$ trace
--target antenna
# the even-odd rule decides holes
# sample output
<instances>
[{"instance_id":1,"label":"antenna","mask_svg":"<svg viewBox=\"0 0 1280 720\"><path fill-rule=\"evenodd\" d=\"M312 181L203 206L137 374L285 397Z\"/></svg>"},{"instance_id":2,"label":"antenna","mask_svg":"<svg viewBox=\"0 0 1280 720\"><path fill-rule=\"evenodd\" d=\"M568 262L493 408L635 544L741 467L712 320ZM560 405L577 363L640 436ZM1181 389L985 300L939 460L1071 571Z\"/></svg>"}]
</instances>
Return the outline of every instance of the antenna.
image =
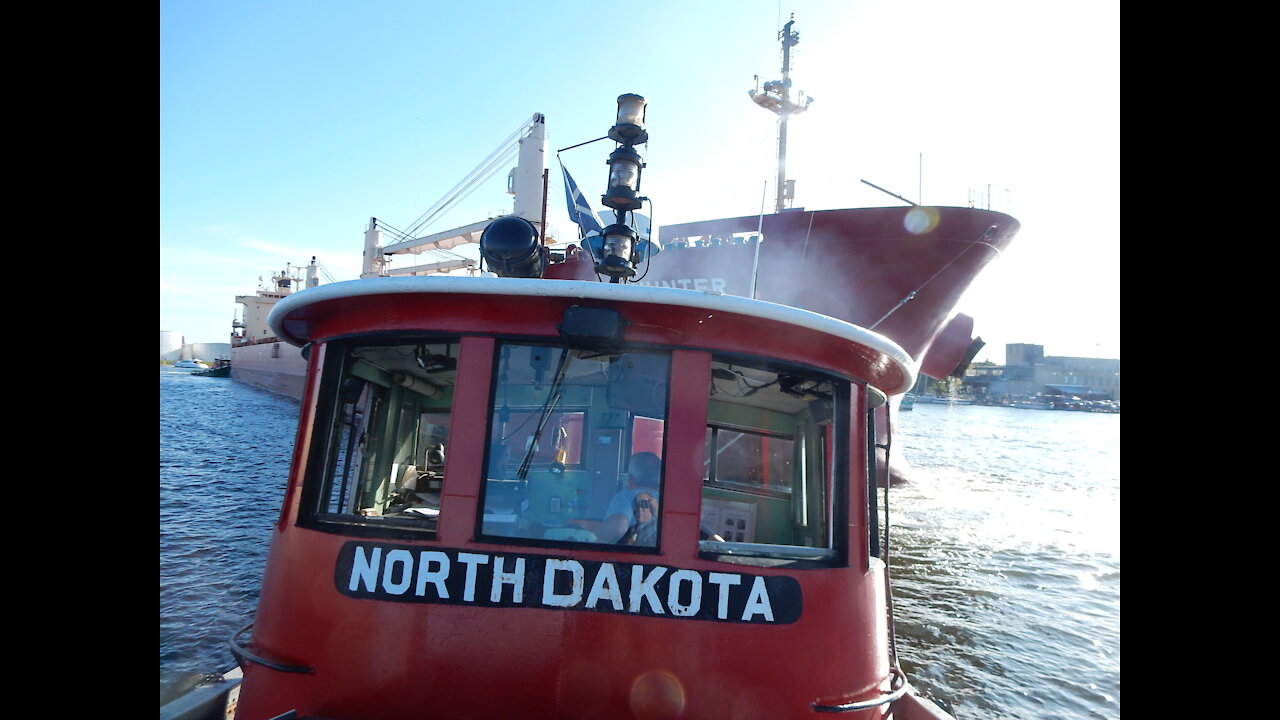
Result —
<instances>
[{"instance_id":1,"label":"antenna","mask_svg":"<svg viewBox=\"0 0 1280 720\"><path fill-rule=\"evenodd\" d=\"M782 72L782 80L765 82L762 90L758 85L759 79L756 75L757 88L748 92L752 100L762 107L779 115L778 156L778 166L776 190L776 211L781 212L785 207L786 200L794 197L794 181L787 181L785 172L788 116L806 111L813 98L798 92L795 101L791 99L790 58L790 48L799 43L799 33L791 29L795 22L794 13L779 33L783 53Z\"/></svg>"}]
</instances>

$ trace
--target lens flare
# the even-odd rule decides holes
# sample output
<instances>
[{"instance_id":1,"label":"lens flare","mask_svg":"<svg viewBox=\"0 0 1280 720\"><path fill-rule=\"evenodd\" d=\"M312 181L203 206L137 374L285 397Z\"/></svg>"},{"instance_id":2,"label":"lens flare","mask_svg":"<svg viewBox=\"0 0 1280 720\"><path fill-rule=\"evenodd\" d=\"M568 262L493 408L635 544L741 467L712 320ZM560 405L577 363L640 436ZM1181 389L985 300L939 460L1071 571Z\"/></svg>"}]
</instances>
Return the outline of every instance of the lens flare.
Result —
<instances>
[{"instance_id":1,"label":"lens flare","mask_svg":"<svg viewBox=\"0 0 1280 720\"><path fill-rule=\"evenodd\" d=\"M906 214L903 221L904 228L910 233L918 235L930 232L936 227L939 221L939 214L937 208L916 206L909 210Z\"/></svg>"},{"instance_id":2,"label":"lens flare","mask_svg":"<svg viewBox=\"0 0 1280 720\"><path fill-rule=\"evenodd\" d=\"M638 677L632 685L630 696L630 705L635 717L644 720L673 720L682 716L686 702L685 693L679 680L667 671L650 671Z\"/></svg>"}]
</instances>

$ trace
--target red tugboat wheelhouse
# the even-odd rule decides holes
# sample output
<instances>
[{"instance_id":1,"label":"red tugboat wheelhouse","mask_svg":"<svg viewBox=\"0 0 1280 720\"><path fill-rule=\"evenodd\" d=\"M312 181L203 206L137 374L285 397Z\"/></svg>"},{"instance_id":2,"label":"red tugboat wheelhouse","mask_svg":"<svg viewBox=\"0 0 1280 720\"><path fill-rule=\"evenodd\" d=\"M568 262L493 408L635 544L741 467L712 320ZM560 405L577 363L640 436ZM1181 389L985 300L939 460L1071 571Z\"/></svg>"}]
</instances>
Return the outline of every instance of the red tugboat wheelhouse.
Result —
<instances>
[{"instance_id":1,"label":"red tugboat wheelhouse","mask_svg":"<svg viewBox=\"0 0 1280 720\"><path fill-rule=\"evenodd\" d=\"M862 716L882 716L904 683L890 656L885 579L873 525L872 410L911 387L916 374L910 357L892 342L850 324L797 308L697 291L581 281L444 277L360 280L318 287L282 300L271 319L281 338L311 348L293 472L271 547L256 621L235 647L244 671L238 717L393 718L441 717L606 718L807 717L824 708L871 702Z\"/></svg>"},{"instance_id":2,"label":"red tugboat wheelhouse","mask_svg":"<svg viewBox=\"0 0 1280 720\"><path fill-rule=\"evenodd\" d=\"M903 208L779 213L665 228L679 238L755 230L755 240L663 251L637 224L644 98L620 96L608 192L602 198L616 219L564 253L551 252L529 214L502 217L485 225L479 247L490 276L371 277L312 287L279 299L267 319L276 338L301 348L307 366L292 466L266 564L256 617L230 643L241 672L234 717L375 720L438 718L610 719L811 718L819 715L906 720L950 717L911 687L896 658L880 492L887 491L892 407L925 366L950 371L972 360L971 323L946 317L973 277L1016 234L1018 222L1000 213L962 208ZM791 266L806 282L781 282L777 270L802 239L807 255Z\"/></svg>"}]
</instances>

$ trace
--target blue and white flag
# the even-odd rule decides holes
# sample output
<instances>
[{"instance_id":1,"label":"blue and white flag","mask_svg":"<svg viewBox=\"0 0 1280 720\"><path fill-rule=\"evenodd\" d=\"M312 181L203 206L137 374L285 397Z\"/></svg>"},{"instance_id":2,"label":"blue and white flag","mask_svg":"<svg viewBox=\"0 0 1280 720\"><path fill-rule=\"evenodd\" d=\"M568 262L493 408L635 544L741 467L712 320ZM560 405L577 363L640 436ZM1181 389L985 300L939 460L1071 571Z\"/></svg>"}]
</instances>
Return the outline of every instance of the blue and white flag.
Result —
<instances>
[{"instance_id":1,"label":"blue and white flag","mask_svg":"<svg viewBox=\"0 0 1280 720\"><path fill-rule=\"evenodd\" d=\"M590 232L602 233L603 229L596 219L590 206L567 170L562 163L562 170L564 177L568 213L571 220L580 227L580 237L584 237Z\"/></svg>"}]
</instances>

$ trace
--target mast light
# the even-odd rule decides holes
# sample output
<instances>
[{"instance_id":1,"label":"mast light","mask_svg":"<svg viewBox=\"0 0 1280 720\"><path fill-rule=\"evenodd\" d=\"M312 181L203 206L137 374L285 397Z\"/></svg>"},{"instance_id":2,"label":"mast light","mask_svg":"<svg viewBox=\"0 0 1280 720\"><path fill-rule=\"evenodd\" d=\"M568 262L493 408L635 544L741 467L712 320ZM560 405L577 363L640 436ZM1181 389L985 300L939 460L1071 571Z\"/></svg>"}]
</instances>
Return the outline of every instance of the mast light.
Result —
<instances>
[{"instance_id":1,"label":"mast light","mask_svg":"<svg viewBox=\"0 0 1280 720\"><path fill-rule=\"evenodd\" d=\"M616 282L620 279L633 277L635 273L633 262L633 250L637 236L636 231L626 224L616 223L604 228L603 247L603 256L594 268L597 273L610 276L612 282Z\"/></svg>"},{"instance_id":2,"label":"mast light","mask_svg":"<svg viewBox=\"0 0 1280 720\"><path fill-rule=\"evenodd\" d=\"M647 102L644 97L630 93L619 95L617 101L617 108L616 124L609 130L608 137L619 143L626 145L642 144L648 142L648 136L644 126L644 121Z\"/></svg>"},{"instance_id":3,"label":"mast light","mask_svg":"<svg viewBox=\"0 0 1280 720\"><path fill-rule=\"evenodd\" d=\"M645 166L639 154L629 145L622 145L610 154L608 161L609 169L608 190L602 198L602 203L616 211L638 210L643 206L638 194L640 182L641 169Z\"/></svg>"}]
</instances>

